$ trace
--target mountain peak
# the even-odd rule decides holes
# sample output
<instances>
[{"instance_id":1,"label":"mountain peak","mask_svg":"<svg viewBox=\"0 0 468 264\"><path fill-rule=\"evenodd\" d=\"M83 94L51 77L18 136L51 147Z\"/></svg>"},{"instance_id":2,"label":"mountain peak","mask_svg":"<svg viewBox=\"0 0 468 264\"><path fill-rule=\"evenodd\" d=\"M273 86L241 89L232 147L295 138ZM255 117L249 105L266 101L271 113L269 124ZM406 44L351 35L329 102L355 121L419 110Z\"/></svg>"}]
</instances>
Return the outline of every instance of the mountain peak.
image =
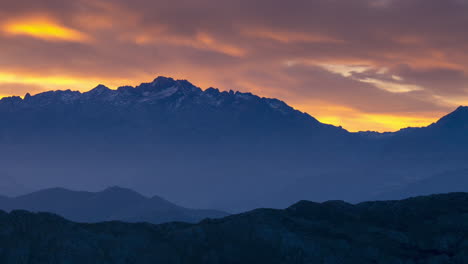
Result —
<instances>
[{"instance_id":1,"label":"mountain peak","mask_svg":"<svg viewBox=\"0 0 468 264\"><path fill-rule=\"evenodd\" d=\"M468 128L468 107L466 106L459 106L456 110L449 114L443 117L433 125L437 126L440 126L448 128Z\"/></svg>"},{"instance_id":2,"label":"mountain peak","mask_svg":"<svg viewBox=\"0 0 468 264\"><path fill-rule=\"evenodd\" d=\"M158 76L158 77L154 79L152 83L151 83L153 87L160 88L167 88L175 86L178 86L188 88L193 88L195 87L193 84L188 81L184 79L178 80L176 80L170 77Z\"/></svg>"},{"instance_id":3,"label":"mountain peak","mask_svg":"<svg viewBox=\"0 0 468 264\"><path fill-rule=\"evenodd\" d=\"M102 84L97 85L94 89L90 90L92 91L107 91L111 90L111 89Z\"/></svg>"},{"instance_id":4,"label":"mountain peak","mask_svg":"<svg viewBox=\"0 0 468 264\"><path fill-rule=\"evenodd\" d=\"M102 84L100 84L91 90L83 94L85 94L94 96L101 95L102 95L108 92L113 91L111 89Z\"/></svg>"},{"instance_id":5,"label":"mountain peak","mask_svg":"<svg viewBox=\"0 0 468 264\"><path fill-rule=\"evenodd\" d=\"M158 83L171 82L175 82L175 80L173 78L164 76L159 76L155 78L152 83Z\"/></svg>"},{"instance_id":6,"label":"mountain peak","mask_svg":"<svg viewBox=\"0 0 468 264\"><path fill-rule=\"evenodd\" d=\"M177 82L177 81L169 77L159 76L152 81L154 82L151 82L151 86L159 89L163 89L174 86Z\"/></svg>"},{"instance_id":7,"label":"mountain peak","mask_svg":"<svg viewBox=\"0 0 468 264\"><path fill-rule=\"evenodd\" d=\"M459 106L454 112L454 113L457 112L459 113L462 112L466 114L468 113L468 106Z\"/></svg>"},{"instance_id":8,"label":"mountain peak","mask_svg":"<svg viewBox=\"0 0 468 264\"><path fill-rule=\"evenodd\" d=\"M158 99L167 98L172 96L176 94L180 96L195 94L202 92L202 90L186 80L175 80L169 77L159 76L150 83L143 83L136 87L135 86L135 91L139 91L146 97L150 97Z\"/></svg>"}]
</instances>

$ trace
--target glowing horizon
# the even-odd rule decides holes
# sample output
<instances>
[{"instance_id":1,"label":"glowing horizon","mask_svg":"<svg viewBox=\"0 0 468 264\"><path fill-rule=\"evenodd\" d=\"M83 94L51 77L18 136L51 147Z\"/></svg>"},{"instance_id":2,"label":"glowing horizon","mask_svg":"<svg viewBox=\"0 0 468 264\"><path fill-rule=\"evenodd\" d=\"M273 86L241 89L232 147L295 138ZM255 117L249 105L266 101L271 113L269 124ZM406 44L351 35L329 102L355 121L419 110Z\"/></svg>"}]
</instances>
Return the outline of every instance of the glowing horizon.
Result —
<instances>
[{"instance_id":1,"label":"glowing horizon","mask_svg":"<svg viewBox=\"0 0 468 264\"><path fill-rule=\"evenodd\" d=\"M434 113L434 115L429 117L415 117L402 115L398 116L385 114L373 114L359 113L353 109L334 106L330 106L324 105L317 108L310 108L306 105L292 104L285 101L290 106L302 112L307 113L318 120L323 123L342 127L350 132L368 131L387 132L392 132L409 127L423 127L431 124L439 119L444 115L449 113ZM135 86L143 82L135 81L123 80L111 81L112 85L104 84L106 82L98 82L95 80L87 80L46 77L30 77L23 80L25 84L45 83L47 86L56 88L51 90L65 90L69 89L84 92L88 91L95 87L101 83L112 89L117 89L118 87L128 85ZM26 93L33 95L50 90L43 90L29 91L25 90L24 94L0 94L0 99L4 97L17 96L23 98ZM355 116L352 118L343 118L340 114L331 115L325 112L327 108L332 112L345 112ZM10 75L0 74L0 83L6 80L17 81L19 77ZM366 129L364 125L372 124L372 129ZM218 88L227 92L229 89ZM200 87L204 90L209 87ZM81 87L89 87L85 89L81 89ZM261 93L256 95L262 97ZM281 98L275 98L283 101ZM60 87L68 87L63 89Z\"/></svg>"},{"instance_id":2,"label":"glowing horizon","mask_svg":"<svg viewBox=\"0 0 468 264\"><path fill-rule=\"evenodd\" d=\"M269 0L247 1L223 1L207 0L202 4L176 0L169 3L159 1L141 0L92 1L78 0L57 5L54 1L47 1L38 5L36 1L26 0L19 3L5 3L0 12L0 97L12 95L23 96L26 92L35 93L48 90L88 90L100 83L113 87L138 84L150 80L159 75L188 80L201 88L217 87L223 90L237 90L282 100L301 111L306 112L325 123L341 126L351 131L393 131L410 126L426 126L459 106L468 104L468 38L465 27L468 22L468 2L456 0L416 0L409 2L402 0L386 0L379 4L374 0L352 1L320 1L298 0L294 5L283 1L272 4Z\"/></svg>"}]
</instances>

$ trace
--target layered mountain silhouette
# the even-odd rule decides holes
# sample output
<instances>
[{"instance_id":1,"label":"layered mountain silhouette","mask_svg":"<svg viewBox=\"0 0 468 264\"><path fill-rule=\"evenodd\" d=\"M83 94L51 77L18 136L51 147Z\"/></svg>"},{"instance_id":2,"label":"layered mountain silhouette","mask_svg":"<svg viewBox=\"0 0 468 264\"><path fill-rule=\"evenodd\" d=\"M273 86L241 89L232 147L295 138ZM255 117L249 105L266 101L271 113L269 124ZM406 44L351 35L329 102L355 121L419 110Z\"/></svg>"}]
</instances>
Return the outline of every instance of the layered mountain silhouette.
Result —
<instances>
[{"instance_id":1,"label":"layered mountain silhouette","mask_svg":"<svg viewBox=\"0 0 468 264\"><path fill-rule=\"evenodd\" d=\"M260 97L249 93L223 91L213 88L203 90L186 81L163 77L158 77L152 82L133 87L127 86L112 90L102 85L84 93L72 91L51 91L31 96L3 98L0 102L0 174L11 180L0 185L0 193L13 195L54 186L85 190L99 190L111 185L125 186L144 194L157 193L180 205L193 208L222 208L232 212L261 207L284 208L295 201L303 199L319 201L339 199L355 202L377 197L439 174L468 169L468 107L461 107L428 127L404 129L394 133L351 133L341 128L321 123L310 115L296 110L279 100Z\"/></svg>"},{"instance_id":2,"label":"layered mountain silhouette","mask_svg":"<svg viewBox=\"0 0 468 264\"><path fill-rule=\"evenodd\" d=\"M225 212L213 210L199 210L184 208L176 205L162 198L155 196L149 198L129 189L119 187L111 187L99 192L95 192L73 191L61 188L54 188L43 190L12 198L6 197L0 197L0 210L10 211L21 209L36 212L48 212L57 214L73 221L82 222L97 222L117 220L129 222L139 222L160 223L176 221L191 222L195 223L207 218L219 218L228 215Z\"/></svg>"},{"instance_id":3,"label":"layered mountain silhouette","mask_svg":"<svg viewBox=\"0 0 468 264\"><path fill-rule=\"evenodd\" d=\"M220 219L206 220L196 224L173 223L158 225L111 222L92 224L77 224L48 213L31 213L24 211L0 212L0 262L5 264L68 263L194 263L214 264L219 263L281 263L285 264L320 263L364 264L383 263L468 263L468 193L454 193L448 194L418 197L400 201L367 202L354 205L339 201L320 203L301 201L283 210L261 209Z\"/></svg>"}]
</instances>

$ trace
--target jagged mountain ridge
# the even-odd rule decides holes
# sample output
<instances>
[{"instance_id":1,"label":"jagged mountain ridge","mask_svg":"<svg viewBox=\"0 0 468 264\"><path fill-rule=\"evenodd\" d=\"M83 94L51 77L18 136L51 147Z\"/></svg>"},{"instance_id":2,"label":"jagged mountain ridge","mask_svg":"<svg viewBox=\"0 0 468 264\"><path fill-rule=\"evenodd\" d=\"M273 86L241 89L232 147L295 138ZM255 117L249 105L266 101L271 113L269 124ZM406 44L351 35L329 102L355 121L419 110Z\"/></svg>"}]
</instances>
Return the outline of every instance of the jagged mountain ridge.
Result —
<instances>
[{"instance_id":1,"label":"jagged mountain ridge","mask_svg":"<svg viewBox=\"0 0 468 264\"><path fill-rule=\"evenodd\" d=\"M62 90L43 92L32 96L27 93L23 100L19 97L6 97L0 100L0 104L21 107L41 107L57 103L66 104L70 104L82 102L106 102L112 104L123 104L146 103L153 104L166 99L176 99L181 101L187 97L191 97L192 101L199 104L206 104L212 106L219 106L225 103L232 103L234 94L234 100L244 100L255 99L263 102L271 107L284 113L295 111L290 107L276 99L261 98L250 93L245 93L229 91L220 92L218 89L210 88L204 91L185 80L175 80L171 78L163 77L157 77L152 83L143 83L137 87L123 86L115 90L110 89L102 84L87 92L83 92L67 90ZM182 104L174 105L175 108L185 106Z\"/></svg>"},{"instance_id":2,"label":"jagged mountain ridge","mask_svg":"<svg viewBox=\"0 0 468 264\"><path fill-rule=\"evenodd\" d=\"M149 83L143 83L136 87L128 86L123 86L113 90L101 84L87 92L83 92L67 90L62 90L43 92L32 96L28 93L23 98L16 96L0 98L0 110L4 112L12 112L21 109L26 109L33 111L39 108L57 104L61 105L95 103L116 105L153 104L164 104L174 110L178 108L190 108L193 104L202 105L205 107L220 108L230 105L232 107L239 107L238 111L245 107L246 102L253 101L285 115L293 116L294 115L305 117L310 123L316 124L322 124L313 117L292 108L284 102L277 99L267 98L257 96L250 93L244 93L236 91L221 91L215 88L210 88L203 90L195 86L186 80L175 80L171 78L161 76ZM444 129L457 128L466 129L468 125L468 107L462 105L453 112L443 117L439 120L427 128L446 128ZM387 135L403 133L417 129L409 127L396 132L388 132L382 133L369 131L365 132L357 132L363 135L368 135L383 134ZM328 124L327 127L335 127Z\"/></svg>"},{"instance_id":3,"label":"jagged mountain ridge","mask_svg":"<svg viewBox=\"0 0 468 264\"><path fill-rule=\"evenodd\" d=\"M0 102L0 113L19 113L26 116L34 111L41 121L41 115L51 115L63 122L66 121L66 117L60 115L73 113L89 120L102 118L110 124L119 121L131 122L135 119L148 125L163 122L171 123L171 119L186 118L190 126L198 126L200 130L204 118L211 121L224 118L232 122L243 122L247 124L253 121L248 118L255 110L257 116L271 118L281 122L300 123L317 128L331 128L332 126L323 125L314 118L308 115L295 110L281 101L276 99L261 98L250 93L232 92L221 92L217 89L211 88L204 91L185 80L176 80L160 76L150 83L144 83L134 88L126 86L113 90L101 85L87 92L82 93L75 91L50 91L31 96L27 94L24 99L17 97L3 98ZM121 119L115 120L108 112L115 111L119 114ZM273 120L265 120L264 125L274 126ZM138 125L137 121L133 121L132 125ZM222 131L226 132L230 130L228 128ZM210 126L216 125L213 121ZM202 120L192 120L197 118Z\"/></svg>"},{"instance_id":4,"label":"jagged mountain ridge","mask_svg":"<svg viewBox=\"0 0 468 264\"><path fill-rule=\"evenodd\" d=\"M301 201L284 210L260 209L219 219L206 220L196 224L173 223L158 225L111 222L92 224L75 224L55 215L45 213L35 214L23 211L16 211L9 213L0 212L0 246L2 250L0 261L5 264L65 263L201 263L209 264L222 263L341 263L345 264L400 263L466 263L468 259L468 220L468 196L465 192L419 197L400 201L368 202L354 205L339 201L320 203Z\"/></svg>"},{"instance_id":5,"label":"jagged mountain ridge","mask_svg":"<svg viewBox=\"0 0 468 264\"><path fill-rule=\"evenodd\" d=\"M157 193L182 206L200 208L222 208L229 211L238 211L259 207L284 207L293 202L302 199L321 201L331 199L362 201L433 175L466 168L468 153L468 134L465 127L466 108L461 107L451 115L428 127L407 129L393 133L350 133L341 128L321 123L309 115L296 110L279 100L263 98L248 93L224 92L211 88L204 91L183 80L160 77L151 82L134 87L126 86L113 90L101 85L88 92L53 91L31 96L0 99L0 175L8 175L13 184L0 184L0 193L13 194L56 186L86 190L99 190L111 185L125 186L145 194Z\"/></svg>"},{"instance_id":6,"label":"jagged mountain ridge","mask_svg":"<svg viewBox=\"0 0 468 264\"><path fill-rule=\"evenodd\" d=\"M215 210L199 210L184 208L176 205L158 196L146 197L132 190L115 186L111 187L99 192L73 191L62 188L54 188L38 191L28 194L15 197L0 197L0 210L10 211L20 209L37 212L48 212L57 214L66 218L72 221L83 222L97 222L118 220L129 222L148 222L156 224L160 223L176 221L190 222L194 223L207 218L217 218L226 216L227 213Z\"/></svg>"}]
</instances>

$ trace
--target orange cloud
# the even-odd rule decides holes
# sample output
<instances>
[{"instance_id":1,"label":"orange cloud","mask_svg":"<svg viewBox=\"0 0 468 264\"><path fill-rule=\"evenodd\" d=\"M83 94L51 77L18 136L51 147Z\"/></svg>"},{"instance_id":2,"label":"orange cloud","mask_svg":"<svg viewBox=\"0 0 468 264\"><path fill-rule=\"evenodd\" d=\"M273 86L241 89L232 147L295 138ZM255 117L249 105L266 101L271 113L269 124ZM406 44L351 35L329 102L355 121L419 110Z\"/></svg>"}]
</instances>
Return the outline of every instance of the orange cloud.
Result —
<instances>
[{"instance_id":1,"label":"orange cloud","mask_svg":"<svg viewBox=\"0 0 468 264\"><path fill-rule=\"evenodd\" d=\"M364 82L365 82L373 84L377 87L384 90L395 93L403 93L407 92L424 90L424 88L420 86L411 84L404 83L400 83L384 81L370 78L367 78L359 81ZM395 77L397 79L401 77Z\"/></svg>"},{"instance_id":2,"label":"orange cloud","mask_svg":"<svg viewBox=\"0 0 468 264\"><path fill-rule=\"evenodd\" d=\"M272 40L283 43L303 42L310 43L343 43L344 41L333 37L318 33L314 33L308 32L309 33L291 32L277 31L269 29L262 29L259 28L255 29L243 29L242 34L250 37L263 38Z\"/></svg>"},{"instance_id":3,"label":"orange cloud","mask_svg":"<svg viewBox=\"0 0 468 264\"><path fill-rule=\"evenodd\" d=\"M211 35L207 33L202 32L198 32L195 36L181 36L170 34L166 28L161 27L153 29L152 34L147 34L143 33L133 37L133 41L137 44L142 45L161 44L162 43L180 46L189 47L201 50L206 50L213 51L219 53L228 55L234 57L242 57L248 54L246 50L231 44L216 39ZM124 39L128 39L129 37L125 35Z\"/></svg>"},{"instance_id":4,"label":"orange cloud","mask_svg":"<svg viewBox=\"0 0 468 264\"><path fill-rule=\"evenodd\" d=\"M3 31L9 35L19 35L28 36L45 40L60 41L85 42L89 40L89 37L85 34L77 30L62 25L51 18L43 17L36 17L22 18L9 21L3 25Z\"/></svg>"}]
</instances>

